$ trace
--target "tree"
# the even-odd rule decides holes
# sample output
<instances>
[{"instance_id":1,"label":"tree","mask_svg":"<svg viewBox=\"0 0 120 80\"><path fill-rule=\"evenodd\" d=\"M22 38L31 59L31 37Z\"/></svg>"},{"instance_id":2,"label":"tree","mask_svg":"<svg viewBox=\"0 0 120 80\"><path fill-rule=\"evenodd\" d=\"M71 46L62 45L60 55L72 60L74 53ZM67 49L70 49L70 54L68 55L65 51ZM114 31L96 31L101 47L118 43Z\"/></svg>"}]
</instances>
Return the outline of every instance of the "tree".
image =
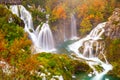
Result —
<instances>
[{"instance_id":1,"label":"tree","mask_svg":"<svg viewBox=\"0 0 120 80\"><path fill-rule=\"evenodd\" d=\"M52 14L53 15L55 19L66 19L66 13L63 5L61 4L58 5L58 6L53 9Z\"/></svg>"}]
</instances>

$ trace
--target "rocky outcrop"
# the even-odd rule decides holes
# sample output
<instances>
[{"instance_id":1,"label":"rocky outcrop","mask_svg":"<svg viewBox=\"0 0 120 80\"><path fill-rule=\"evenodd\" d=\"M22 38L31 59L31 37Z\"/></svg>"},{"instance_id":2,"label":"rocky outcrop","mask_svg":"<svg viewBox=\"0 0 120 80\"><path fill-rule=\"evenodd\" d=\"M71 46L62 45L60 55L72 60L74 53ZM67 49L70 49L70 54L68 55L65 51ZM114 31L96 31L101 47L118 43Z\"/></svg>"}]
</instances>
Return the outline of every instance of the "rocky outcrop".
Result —
<instances>
[{"instance_id":1,"label":"rocky outcrop","mask_svg":"<svg viewBox=\"0 0 120 80\"><path fill-rule=\"evenodd\" d=\"M105 36L110 37L110 39L117 39L115 38L119 39L120 37L120 9L119 8L115 8L115 9L111 17L109 17L109 19L107 23L106 22L105 31Z\"/></svg>"}]
</instances>

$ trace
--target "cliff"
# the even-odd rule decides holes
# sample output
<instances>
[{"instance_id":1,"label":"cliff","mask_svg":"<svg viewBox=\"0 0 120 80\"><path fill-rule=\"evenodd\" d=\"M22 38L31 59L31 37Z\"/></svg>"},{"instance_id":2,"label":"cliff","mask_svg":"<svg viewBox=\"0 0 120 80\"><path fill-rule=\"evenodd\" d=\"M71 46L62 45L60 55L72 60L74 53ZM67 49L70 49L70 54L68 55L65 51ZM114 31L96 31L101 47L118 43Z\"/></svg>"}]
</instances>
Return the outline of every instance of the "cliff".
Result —
<instances>
[{"instance_id":1,"label":"cliff","mask_svg":"<svg viewBox=\"0 0 120 80\"><path fill-rule=\"evenodd\" d=\"M117 39L115 38L119 39L120 37L120 9L119 8L115 8L115 9L111 17L109 17L108 21L105 27L105 36L110 37L110 39Z\"/></svg>"}]
</instances>

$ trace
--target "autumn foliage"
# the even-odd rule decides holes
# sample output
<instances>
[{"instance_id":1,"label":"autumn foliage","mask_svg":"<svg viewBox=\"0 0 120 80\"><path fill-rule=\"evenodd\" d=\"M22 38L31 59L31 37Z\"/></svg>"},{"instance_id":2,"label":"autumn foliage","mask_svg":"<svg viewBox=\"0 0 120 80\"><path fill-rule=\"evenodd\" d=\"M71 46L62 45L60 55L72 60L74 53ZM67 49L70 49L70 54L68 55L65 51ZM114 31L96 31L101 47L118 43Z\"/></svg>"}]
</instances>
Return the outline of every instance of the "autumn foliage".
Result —
<instances>
[{"instance_id":1,"label":"autumn foliage","mask_svg":"<svg viewBox=\"0 0 120 80\"><path fill-rule=\"evenodd\" d=\"M4 34L0 31L0 52L4 51L6 48L5 49L6 42L4 38Z\"/></svg>"},{"instance_id":2,"label":"autumn foliage","mask_svg":"<svg viewBox=\"0 0 120 80\"><path fill-rule=\"evenodd\" d=\"M102 14L102 12L104 12L107 2L104 0L88 0L88 1L83 3L83 4L78 6L77 8L78 12L78 17L87 17L89 19L93 18L98 19L99 16L101 20L101 18L102 18L100 14Z\"/></svg>"},{"instance_id":3,"label":"autumn foliage","mask_svg":"<svg viewBox=\"0 0 120 80\"><path fill-rule=\"evenodd\" d=\"M31 45L31 41L27 39L27 35L25 34L24 36L19 39L15 39L14 43L12 44L9 50L10 50L10 53L14 55L15 54L17 54L22 51L22 52L26 51L24 50L28 48L26 47Z\"/></svg>"},{"instance_id":4,"label":"autumn foliage","mask_svg":"<svg viewBox=\"0 0 120 80\"><path fill-rule=\"evenodd\" d=\"M55 18L56 19L66 19L66 14L64 6L61 4L58 5L58 6L53 9L52 14Z\"/></svg>"}]
</instances>

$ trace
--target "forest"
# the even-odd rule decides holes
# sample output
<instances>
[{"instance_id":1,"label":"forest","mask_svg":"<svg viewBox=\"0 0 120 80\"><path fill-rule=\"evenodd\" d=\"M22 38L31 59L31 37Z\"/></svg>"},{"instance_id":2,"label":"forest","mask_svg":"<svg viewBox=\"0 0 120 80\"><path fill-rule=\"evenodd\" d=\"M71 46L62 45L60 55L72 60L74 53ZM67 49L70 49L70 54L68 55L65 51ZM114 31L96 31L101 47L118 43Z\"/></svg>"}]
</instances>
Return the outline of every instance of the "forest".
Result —
<instances>
[{"instance_id":1,"label":"forest","mask_svg":"<svg viewBox=\"0 0 120 80\"><path fill-rule=\"evenodd\" d=\"M13 4L0 3L0 80L120 80L120 67L119 65L120 61L119 56L120 58L120 0L21 0L22 3L13 5Z\"/></svg>"}]
</instances>

